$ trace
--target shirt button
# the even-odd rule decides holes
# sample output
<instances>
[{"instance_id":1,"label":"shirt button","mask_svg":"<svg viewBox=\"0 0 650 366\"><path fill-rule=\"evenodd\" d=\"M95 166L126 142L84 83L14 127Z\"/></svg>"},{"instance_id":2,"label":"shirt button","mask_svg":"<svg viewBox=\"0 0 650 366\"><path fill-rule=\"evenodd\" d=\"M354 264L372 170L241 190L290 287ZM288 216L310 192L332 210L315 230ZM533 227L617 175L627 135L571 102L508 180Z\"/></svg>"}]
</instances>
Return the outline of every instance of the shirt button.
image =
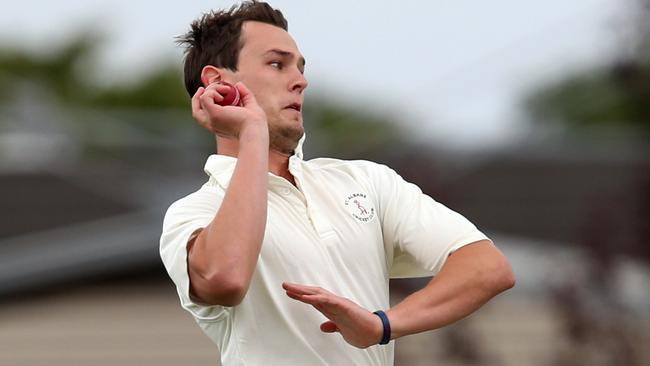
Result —
<instances>
[{"instance_id":1,"label":"shirt button","mask_svg":"<svg viewBox=\"0 0 650 366\"><path fill-rule=\"evenodd\" d=\"M280 191L281 194L285 196L287 196L291 194L290 189L286 188L281 188Z\"/></svg>"}]
</instances>

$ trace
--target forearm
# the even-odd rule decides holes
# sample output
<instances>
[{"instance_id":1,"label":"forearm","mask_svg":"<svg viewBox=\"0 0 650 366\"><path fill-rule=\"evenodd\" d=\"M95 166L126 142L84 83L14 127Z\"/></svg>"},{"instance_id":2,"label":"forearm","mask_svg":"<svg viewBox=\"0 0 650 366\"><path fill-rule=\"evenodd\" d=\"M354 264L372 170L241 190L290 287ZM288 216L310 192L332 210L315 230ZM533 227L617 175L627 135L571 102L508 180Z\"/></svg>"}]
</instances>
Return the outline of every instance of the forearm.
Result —
<instances>
[{"instance_id":1,"label":"forearm","mask_svg":"<svg viewBox=\"0 0 650 366\"><path fill-rule=\"evenodd\" d=\"M189 271L193 289L198 296L207 302L238 302L248 288L260 251L265 229L267 210L268 154L268 130L255 128L243 131L239 138L238 160L222 203L212 222L200 233L189 252ZM235 297L231 300L220 300L219 292L225 293L227 297Z\"/></svg>"},{"instance_id":2,"label":"forearm","mask_svg":"<svg viewBox=\"0 0 650 366\"><path fill-rule=\"evenodd\" d=\"M510 265L502 254L489 241L482 241L463 247L450 256L440 272L432 279L426 287L410 295L401 302L386 312L391 324L392 338L396 338L407 335L440 328L459 320L474 312L496 295L514 286L514 277Z\"/></svg>"}]
</instances>

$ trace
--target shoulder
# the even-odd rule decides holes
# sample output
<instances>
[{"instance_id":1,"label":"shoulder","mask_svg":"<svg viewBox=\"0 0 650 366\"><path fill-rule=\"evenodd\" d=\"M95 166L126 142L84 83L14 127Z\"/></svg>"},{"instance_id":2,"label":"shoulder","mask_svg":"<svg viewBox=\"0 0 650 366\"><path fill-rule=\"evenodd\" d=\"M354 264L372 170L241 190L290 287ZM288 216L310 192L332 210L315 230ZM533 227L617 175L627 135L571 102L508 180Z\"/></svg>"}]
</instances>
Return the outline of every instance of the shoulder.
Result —
<instances>
[{"instance_id":1,"label":"shoulder","mask_svg":"<svg viewBox=\"0 0 650 366\"><path fill-rule=\"evenodd\" d=\"M391 168L383 164L367 160L347 160L327 158L318 158L307 161L309 168L318 178L324 181L332 180L337 181L341 180L346 181L352 180L378 193L380 192L389 191L391 186L400 180L398 174Z\"/></svg>"},{"instance_id":2,"label":"shoulder","mask_svg":"<svg viewBox=\"0 0 650 366\"><path fill-rule=\"evenodd\" d=\"M323 183L327 182L329 187L333 187L338 186L345 190L350 190L354 186L371 195L377 197L378 200L383 200L389 197L397 180L398 175L390 168L386 165L366 160L347 160L324 158L317 158L309 161L314 180Z\"/></svg>"},{"instance_id":3,"label":"shoulder","mask_svg":"<svg viewBox=\"0 0 650 366\"><path fill-rule=\"evenodd\" d=\"M203 185L197 190L178 199L169 205L164 217L163 228L179 221L190 220L198 215L203 215L216 212L223 198L223 190L211 179Z\"/></svg>"},{"instance_id":4,"label":"shoulder","mask_svg":"<svg viewBox=\"0 0 650 366\"><path fill-rule=\"evenodd\" d=\"M330 173L341 172L353 175L362 175L371 178L383 175L393 170L383 164L367 160L346 160L330 158L316 158L306 162L312 170L319 171L326 173L332 172Z\"/></svg>"}]
</instances>

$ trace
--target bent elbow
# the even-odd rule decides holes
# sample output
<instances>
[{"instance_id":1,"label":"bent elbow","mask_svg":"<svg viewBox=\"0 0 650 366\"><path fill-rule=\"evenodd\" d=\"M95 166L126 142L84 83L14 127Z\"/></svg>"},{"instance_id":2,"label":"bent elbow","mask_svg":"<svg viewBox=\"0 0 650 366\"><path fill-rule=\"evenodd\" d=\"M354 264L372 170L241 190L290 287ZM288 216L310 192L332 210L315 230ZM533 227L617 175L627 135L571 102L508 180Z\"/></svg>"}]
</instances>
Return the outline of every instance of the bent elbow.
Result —
<instances>
[{"instance_id":1,"label":"bent elbow","mask_svg":"<svg viewBox=\"0 0 650 366\"><path fill-rule=\"evenodd\" d=\"M237 306L243 301L248 289L248 285L245 280L241 279L231 274L227 275L216 275L202 277L191 283L192 292L196 298L207 305L219 305L229 307Z\"/></svg>"},{"instance_id":2,"label":"bent elbow","mask_svg":"<svg viewBox=\"0 0 650 366\"><path fill-rule=\"evenodd\" d=\"M499 268L495 272L495 277L493 283L495 290L499 293L510 289L514 287L516 283L515 275L510 264L506 261L499 266Z\"/></svg>"},{"instance_id":3,"label":"bent elbow","mask_svg":"<svg viewBox=\"0 0 650 366\"><path fill-rule=\"evenodd\" d=\"M514 273L512 269L509 265L507 271L507 272L502 275L502 285L503 291L513 288L516 284L516 278Z\"/></svg>"},{"instance_id":4,"label":"bent elbow","mask_svg":"<svg viewBox=\"0 0 650 366\"><path fill-rule=\"evenodd\" d=\"M228 307L233 307L238 305L242 302L245 297L247 290L247 286L239 282L233 281L227 281L224 285L223 281L219 286L215 286L213 293L215 295L213 299L214 305L220 305Z\"/></svg>"},{"instance_id":5,"label":"bent elbow","mask_svg":"<svg viewBox=\"0 0 650 366\"><path fill-rule=\"evenodd\" d=\"M485 266L479 270L478 278L479 278L480 286L488 293L495 297L498 294L514 287L516 283L515 275L510 264L506 258L502 255L490 262L490 264Z\"/></svg>"}]
</instances>

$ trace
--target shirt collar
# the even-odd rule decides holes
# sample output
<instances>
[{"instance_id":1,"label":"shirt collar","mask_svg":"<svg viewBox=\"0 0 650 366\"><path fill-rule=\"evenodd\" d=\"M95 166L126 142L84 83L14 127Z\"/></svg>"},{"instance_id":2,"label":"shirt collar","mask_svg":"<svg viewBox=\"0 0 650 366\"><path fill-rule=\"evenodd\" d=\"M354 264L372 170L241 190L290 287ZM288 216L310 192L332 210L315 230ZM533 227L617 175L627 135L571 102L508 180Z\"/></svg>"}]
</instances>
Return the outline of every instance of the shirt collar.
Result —
<instances>
[{"instance_id":1,"label":"shirt collar","mask_svg":"<svg viewBox=\"0 0 650 366\"><path fill-rule=\"evenodd\" d=\"M204 166L204 170L207 175L215 179L218 184L224 189L226 189L229 183L235 168L237 160L237 158L225 155L215 154L211 154L208 158ZM294 154L290 158L290 164L289 171L295 176L300 170L299 168L300 164L292 164L293 161L297 163L303 160L303 152L302 148L307 135L303 133L303 135L300 139L297 146L294 150ZM270 172L269 175L273 175Z\"/></svg>"},{"instance_id":2,"label":"shirt collar","mask_svg":"<svg viewBox=\"0 0 650 366\"><path fill-rule=\"evenodd\" d=\"M297 146L294 150L294 156L301 160L303 160L303 145L306 137L306 133L303 133L303 135L300 139Z\"/></svg>"}]
</instances>

